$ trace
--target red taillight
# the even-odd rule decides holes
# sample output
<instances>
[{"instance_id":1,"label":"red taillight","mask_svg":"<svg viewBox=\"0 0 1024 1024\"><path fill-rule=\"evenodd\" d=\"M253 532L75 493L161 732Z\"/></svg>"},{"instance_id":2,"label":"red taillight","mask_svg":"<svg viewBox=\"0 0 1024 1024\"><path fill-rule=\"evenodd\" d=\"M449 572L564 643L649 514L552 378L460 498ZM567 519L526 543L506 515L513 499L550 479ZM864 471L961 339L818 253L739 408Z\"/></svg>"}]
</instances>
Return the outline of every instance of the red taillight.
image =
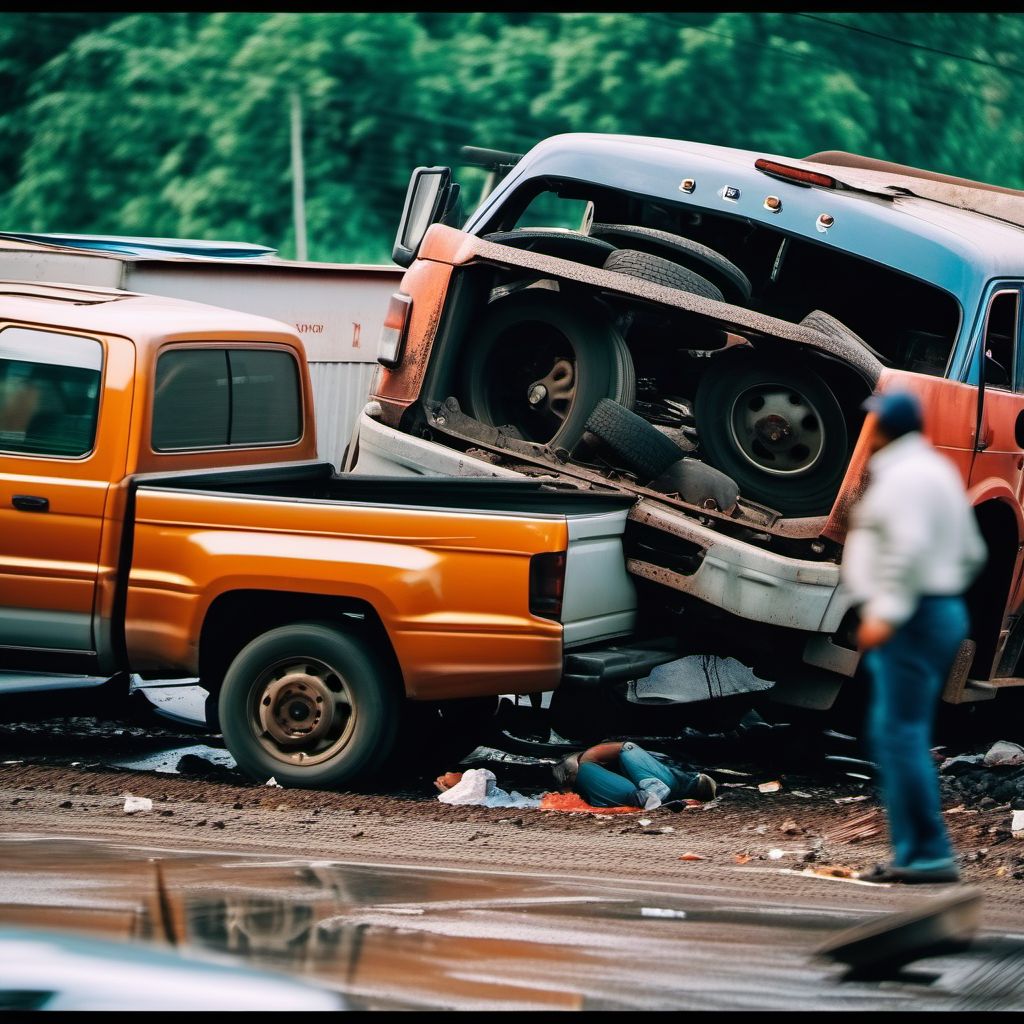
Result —
<instances>
[{"instance_id":1,"label":"red taillight","mask_svg":"<svg viewBox=\"0 0 1024 1024\"><path fill-rule=\"evenodd\" d=\"M532 614L550 619L559 620L561 616L566 562L566 551L537 554L531 557L529 577L529 607Z\"/></svg>"},{"instance_id":2,"label":"red taillight","mask_svg":"<svg viewBox=\"0 0 1024 1024\"><path fill-rule=\"evenodd\" d=\"M834 189L838 187L836 180L831 176L783 164L762 158L758 158L755 162L755 168L771 176L799 184L814 185Z\"/></svg>"},{"instance_id":3,"label":"red taillight","mask_svg":"<svg viewBox=\"0 0 1024 1024\"><path fill-rule=\"evenodd\" d=\"M381 330L378 348L378 362L389 368L395 367L400 360L402 345L407 327L412 300L410 296L402 292L392 293Z\"/></svg>"}]
</instances>

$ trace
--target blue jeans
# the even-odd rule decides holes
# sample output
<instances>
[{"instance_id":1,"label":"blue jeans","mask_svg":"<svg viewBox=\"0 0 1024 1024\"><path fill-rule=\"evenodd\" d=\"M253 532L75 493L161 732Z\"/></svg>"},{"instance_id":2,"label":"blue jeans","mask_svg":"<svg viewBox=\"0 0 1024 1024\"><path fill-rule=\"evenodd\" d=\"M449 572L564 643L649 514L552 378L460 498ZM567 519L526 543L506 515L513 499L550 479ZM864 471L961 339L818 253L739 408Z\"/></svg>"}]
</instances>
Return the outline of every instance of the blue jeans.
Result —
<instances>
[{"instance_id":1,"label":"blue jeans","mask_svg":"<svg viewBox=\"0 0 1024 1024\"><path fill-rule=\"evenodd\" d=\"M880 794L886 810L894 866L927 869L953 866L955 861L941 811L938 773L930 752L932 729L939 699L958 647L967 635L969 624L965 605L961 597L932 596L922 598L915 613L886 643L865 653L864 661L872 681L872 697L867 716L867 732L871 755L878 769Z\"/></svg>"},{"instance_id":2,"label":"blue jeans","mask_svg":"<svg viewBox=\"0 0 1024 1024\"><path fill-rule=\"evenodd\" d=\"M644 802L638 792L639 782L653 777L668 786L670 793L666 800L683 799L693 788L699 773L677 771L635 744L626 741L621 749L617 773L593 762L584 762L579 765L575 787L580 796L593 806L601 807L624 806L643 806Z\"/></svg>"}]
</instances>

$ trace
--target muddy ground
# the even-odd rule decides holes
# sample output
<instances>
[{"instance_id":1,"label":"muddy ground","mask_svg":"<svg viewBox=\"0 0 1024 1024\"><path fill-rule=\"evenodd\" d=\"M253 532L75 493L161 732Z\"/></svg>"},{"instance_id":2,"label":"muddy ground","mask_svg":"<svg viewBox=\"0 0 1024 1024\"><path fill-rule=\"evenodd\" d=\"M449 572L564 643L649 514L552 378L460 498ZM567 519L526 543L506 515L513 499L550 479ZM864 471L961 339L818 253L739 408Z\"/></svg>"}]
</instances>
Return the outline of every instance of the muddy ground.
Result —
<instances>
[{"instance_id":1,"label":"muddy ground","mask_svg":"<svg viewBox=\"0 0 1024 1024\"><path fill-rule=\"evenodd\" d=\"M717 799L706 806L611 815L439 804L432 775L407 777L365 792L303 791L264 785L240 774L217 738L177 727L75 717L0 725L0 809L6 832L127 838L221 848L255 847L345 858L483 868L631 873L644 878L704 876L718 868L745 865L791 871L865 868L888 855L884 818L857 742L835 732L763 728L746 735L691 736L682 751L720 784ZM1024 807L1024 766L987 767L967 760L948 765L942 776L944 814L967 882L981 884L991 896L1017 905L1024 879L1024 839L1015 839L1010 828L1014 807ZM501 788L533 795L551 788L551 759L482 747L458 768L485 767L493 771ZM995 716L986 728L963 732L963 741L935 749L937 765L955 755L982 755L1001 736ZM153 800L153 810L129 815L124 809L126 793ZM778 790L763 793L759 785L778 782Z\"/></svg>"}]
</instances>

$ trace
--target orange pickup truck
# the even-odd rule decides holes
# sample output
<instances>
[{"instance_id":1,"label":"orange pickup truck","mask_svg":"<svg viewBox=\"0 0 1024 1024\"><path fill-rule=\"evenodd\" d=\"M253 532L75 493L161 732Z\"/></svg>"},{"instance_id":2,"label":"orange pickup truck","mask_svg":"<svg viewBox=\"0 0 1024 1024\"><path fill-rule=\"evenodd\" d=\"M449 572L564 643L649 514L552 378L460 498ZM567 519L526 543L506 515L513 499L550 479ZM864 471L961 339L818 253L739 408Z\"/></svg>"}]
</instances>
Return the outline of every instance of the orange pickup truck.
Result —
<instances>
[{"instance_id":1,"label":"orange pickup truck","mask_svg":"<svg viewBox=\"0 0 1024 1024\"><path fill-rule=\"evenodd\" d=\"M317 460L309 374L300 337L282 322L206 305L106 288L4 281L0 323L0 669L199 679L211 695L207 712L240 767L256 779L326 788L363 780L393 759L402 737L455 736L470 750L502 693L541 693L559 685L567 651L591 651L634 630L637 598L624 566L621 541L630 499L597 489L587 492L541 480L339 477L330 463Z\"/></svg>"}]
</instances>

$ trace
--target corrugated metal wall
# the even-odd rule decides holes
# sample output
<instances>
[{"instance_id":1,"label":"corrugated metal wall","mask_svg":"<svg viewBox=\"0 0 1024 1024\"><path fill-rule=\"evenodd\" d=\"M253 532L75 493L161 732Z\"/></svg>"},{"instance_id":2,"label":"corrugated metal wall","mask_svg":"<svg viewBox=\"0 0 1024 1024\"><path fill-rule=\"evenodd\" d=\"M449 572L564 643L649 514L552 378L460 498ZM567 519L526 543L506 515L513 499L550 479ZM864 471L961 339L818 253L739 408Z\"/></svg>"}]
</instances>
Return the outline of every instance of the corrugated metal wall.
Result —
<instances>
[{"instance_id":1,"label":"corrugated metal wall","mask_svg":"<svg viewBox=\"0 0 1024 1024\"><path fill-rule=\"evenodd\" d=\"M332 462L338 470L360 412L366 403L369 387L378 363L310 362L309 369L313 392L319 458Z\"/></svg>"}]
</instances>

